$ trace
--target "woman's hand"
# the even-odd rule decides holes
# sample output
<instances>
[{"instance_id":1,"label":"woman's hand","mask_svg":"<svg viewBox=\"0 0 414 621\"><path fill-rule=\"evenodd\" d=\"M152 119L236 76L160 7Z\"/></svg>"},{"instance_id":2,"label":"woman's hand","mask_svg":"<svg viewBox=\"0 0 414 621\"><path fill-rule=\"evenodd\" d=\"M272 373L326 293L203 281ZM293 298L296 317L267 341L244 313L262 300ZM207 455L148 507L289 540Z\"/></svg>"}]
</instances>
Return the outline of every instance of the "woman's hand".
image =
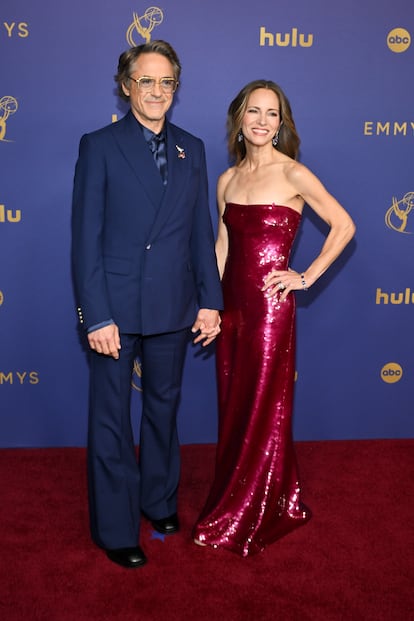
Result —
<instances>
[{"instance_id":1,"label":"woman's hand","mask_svg":"<svg viewBox=\"0 0 414 621\"><path fill-rule=\"evenodd\" d=\"M274 296L278 293L281 293L280 297L280 301L284 301L289 293L294 290L306 290L308 288L304 274L301 274L289 268L287 271L283 270L273 270L265 277L262 291L266 291L268 296Z\"/></svg>"}]
</instances>

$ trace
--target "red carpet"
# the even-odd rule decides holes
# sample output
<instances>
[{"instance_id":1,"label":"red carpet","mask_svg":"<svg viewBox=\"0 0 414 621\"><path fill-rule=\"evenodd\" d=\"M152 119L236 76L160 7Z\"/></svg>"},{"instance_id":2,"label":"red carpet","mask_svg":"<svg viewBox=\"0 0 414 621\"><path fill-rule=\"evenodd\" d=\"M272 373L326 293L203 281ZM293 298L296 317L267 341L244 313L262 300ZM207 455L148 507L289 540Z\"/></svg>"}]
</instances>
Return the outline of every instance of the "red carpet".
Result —
<instances>
[{"instance_id":1,"label":"red carpet","mask_svg":"<svg viewBox=\"0 0 414 621\"><path fill-rule=\"evenodd\" d=\"M135 570L125 570L111 563L89 540L85 478L85 451L81 449L4 449L0 451L0 473L2 484L0 515L2 532L0 578L0 619L7 621L302 621L407 621L414 618L413 492L414 440L346 442L301 442L297 446L305 502L312 508L314 516L310 523L250 559L242 559L231 553L196 547L190 539L190 530L205 498L213 470L214 446L183 446L183 466L180 505L182 533L164 539L154 538L149 525L145 523L140 541L150 561L145 567Z\"/></svg>"}]
</instances>

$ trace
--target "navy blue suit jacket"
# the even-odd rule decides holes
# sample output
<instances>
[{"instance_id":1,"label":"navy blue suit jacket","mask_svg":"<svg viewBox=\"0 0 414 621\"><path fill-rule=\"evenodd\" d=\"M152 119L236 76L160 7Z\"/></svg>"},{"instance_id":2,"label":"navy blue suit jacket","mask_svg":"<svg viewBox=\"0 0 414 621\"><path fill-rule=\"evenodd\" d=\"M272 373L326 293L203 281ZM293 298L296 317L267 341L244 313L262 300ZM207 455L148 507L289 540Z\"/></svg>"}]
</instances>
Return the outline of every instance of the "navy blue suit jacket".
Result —
<instances>
[{"instance_id":1,"label":"navy blue suit jacket","mask_svg":"<svg viewBox=\"0 0 414 621\"><path fill-rule=\"evenodd\" d=\"M112 318L123 333L155 334L179 330L193 324L198 308L222 309L222 296L214 250L214 240L208 203L207 180L204 147L202 141L166 120L168 183L165 187L142 132L134 115L130 112L118 122L82 137L74 182L72 228L74 277L80 322L87 328Z\"/></svg>"}]
</instances>

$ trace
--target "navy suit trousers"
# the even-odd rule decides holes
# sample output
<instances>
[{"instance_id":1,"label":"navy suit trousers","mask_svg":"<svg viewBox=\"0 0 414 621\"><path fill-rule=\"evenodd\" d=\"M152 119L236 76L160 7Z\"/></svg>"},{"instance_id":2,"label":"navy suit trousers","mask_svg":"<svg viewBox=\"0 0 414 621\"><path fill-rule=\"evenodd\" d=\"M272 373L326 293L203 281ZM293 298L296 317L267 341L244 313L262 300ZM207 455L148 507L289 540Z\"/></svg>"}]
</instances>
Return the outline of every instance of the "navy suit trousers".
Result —
<instances>
[{"instance_id":1,"label":"navy suit trousers","mask_svg":"<svg viewBox=\"0 0 414 621\"><path fill-rule=\"evenodd\" d=\"M88 474L91 532L95 543L107 549L136 546L139 539L140 516L142 512L154 519L164 518L177 511L177 493L180 470L180 459L176 420L181 391L182 375L186 349L191 334L188 328L177 332L148 336L121 334L120 360L92 352L88 444ZM142 409L138 460L136 453L131 421L131 381L134 361L138 356L142 366Z\"/></svg>"}]
</instances>

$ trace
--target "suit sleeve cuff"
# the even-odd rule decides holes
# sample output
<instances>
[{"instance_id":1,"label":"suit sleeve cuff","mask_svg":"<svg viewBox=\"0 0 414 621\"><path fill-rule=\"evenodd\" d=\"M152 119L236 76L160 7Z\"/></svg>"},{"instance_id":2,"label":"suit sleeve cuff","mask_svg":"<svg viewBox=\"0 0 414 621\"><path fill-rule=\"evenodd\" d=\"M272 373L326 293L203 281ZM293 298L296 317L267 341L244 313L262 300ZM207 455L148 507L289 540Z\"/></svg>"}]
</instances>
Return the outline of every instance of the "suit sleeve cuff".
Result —
<instances>
[{"instance_id":1,"label":"suit sleeve cuff","mask_svg":"<svg viewBox=\"0 0 414 621\"><path fill-rule=\"evenodd\" d=\"M92 326L87 329L87 333L89 333L99 329L115 323L113 319L112 318L105 321L99 323Z\"/></svg>"}]
</instances>

